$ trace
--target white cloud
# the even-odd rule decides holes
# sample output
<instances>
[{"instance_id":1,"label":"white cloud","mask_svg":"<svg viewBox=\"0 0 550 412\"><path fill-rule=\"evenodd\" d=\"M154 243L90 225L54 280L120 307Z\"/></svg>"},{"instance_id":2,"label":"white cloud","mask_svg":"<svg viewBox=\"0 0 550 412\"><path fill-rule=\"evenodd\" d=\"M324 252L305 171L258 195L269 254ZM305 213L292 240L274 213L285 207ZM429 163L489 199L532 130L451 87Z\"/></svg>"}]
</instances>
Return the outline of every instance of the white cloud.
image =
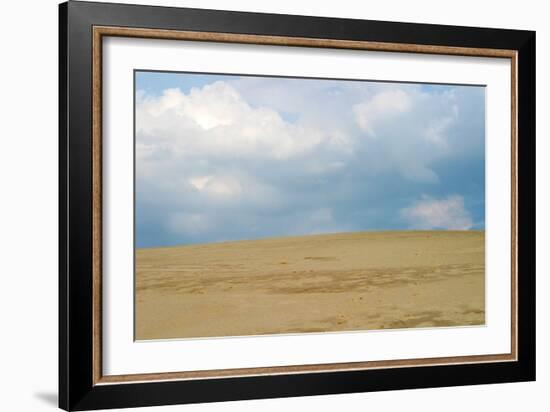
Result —
<instances>
[{"instance_id":1,"label":"white cloud","mask_svg":"<svg viewBox=\"0 0 550 412\"><path fill-rule=\"evenodd\" d=\"M376 148L379 158L384 160L384 169L397 171L405 178L412 181L435 184L439 182L439 178L432 168L433 163L452 154L451 149L452 144L450 132L457 123L459 114L457 103L458 98L453 91L434 93L424 92L421 87L414 85L392 85L389 89L380 91L364 101L353 106L354 119L363 135L369 138L362 141L361 147Z\"/></svg>"},{"instance_id":2,"label":"white cloud","mask_svg":"<svg viewBox=\"0 0 550 412\"><path fill-rule=\"evenodd\" d=\"M440 180L430 165L452 154L453 143L450 132L457 123L459 114L459 101L455 91L439 93L424 93L418 85L386 85L374 84L370 93L360 93L356 90L371 90L356 82L341 89L322 87L323 82L317 82L317 87L301 87L299 82L294 89L279 83L279 89L273 90L272 79L260 79L232 82L218 81L200 88L193 88L187 95L179 89L167 89L157 98L138 92L136 121L137 137L136 153L139 163L138 174L154 175L154 167L160 163L158 158L174 157L183 161L190 158L227 158L280 160L299 159L305 170L328 172L337 170L330 165L347 164L350 158L358 153L362 155L364 169L371 174L396 171L408 180L435 184ZM273 97L270 93L276 93L277 107L281 106L286 94L287 105L301 115L291 123L270 105ZM303 93L300 108L295 107L296 89ZM334 102L330 95L337 91L344 95ZM267 85L263 97L263 105L259 103L262 85ZM469 134L460 137L459 145L472 138ZM245 99L249 95L257 102L253 105ZM256 87L250 92L250 84Z\"/></svg>"},{"instance_id":3,"label":"white cloud","mask_svg":"<svg viewBox=\"0 0 550 412\"><path fill-rule=\"evenodd\" d=\"M446 146L447 142L446 137L447 139L446 133L449 129L456 121L458 117L458 108L456 105L452 105L451 112L437 119L432 120L427 126L424 133L426 139L431 142L439 145Z\"/></svg>"},{"instance_id":4,"label":"white cloud","mask_svg":"<svg viewBox=\"0 0 550 412\"><path fill-rule=\"evenodd\" d=\"M464 206L464 200L462 196L458 195L454 195L441 199L435 199L425 195L421 200L416 202L411 206L401 210L401 215L404 220L408 222L410 228L415 229L422 229L426 230L431 229L468 230L472 228L473 224L472 218Z\"/></svg>"},{"instance_id":5,"label":"white cloud","mask_svg":"<svg viewBox=\"0 0 550 412\"><path fill-rule=\"evenodd\" d=\"M243 189L238 179L230 176L210 176L198 180L194 178L194 186L200 190L214 196L225 196L232 197L237 196L241 194Z\"/></svg>"},{"instance_id":6,"label":"white cloud","mask_svg":"<svg viewBox=\"0 0 550 412\"><path fill-rule=\"evenodd\" d=\"M196 176L198 177L193 177L189 179L189 183L198 190L203 190L206 185L212 178L212 176Z\"/></svg>"},{"instance_id":7,"label":"white cloud","mask_svg":"<svg viewBox=\"0 0 550 412\"><path fill-rule=\"evenodd\" d=\"M195 87L187 95L178 89L168 89L159 97L138 96L136 122L136 127L140 144L137 148L138 156L143 156L141 150L149 150L147 143L154 142L159 150L167 149L180 155L193 154L244 156L265 157L279 159L286 159L312 151L321 144L327 144L345 150L348 143L345 135L328 132L322 129L297 125L284 121L277 111L267 107L251 107L229 83L218 81L200 89Z\"/></svg>"},{"instance_id":8,"label":"white cloud","mask_svg":"<svg viewBox=\"0 0 550 412\"><path fill-rule=\"evenodd\" d=\"M377 94L372 98L364 102L354 105L353 110L359 127L371 137L377 137L376 126L379 122L391 119L397 115L407 112L411 110L412 104L410 95L402 90L393 90L383 91Z\"/></svg>"}]
</instances>

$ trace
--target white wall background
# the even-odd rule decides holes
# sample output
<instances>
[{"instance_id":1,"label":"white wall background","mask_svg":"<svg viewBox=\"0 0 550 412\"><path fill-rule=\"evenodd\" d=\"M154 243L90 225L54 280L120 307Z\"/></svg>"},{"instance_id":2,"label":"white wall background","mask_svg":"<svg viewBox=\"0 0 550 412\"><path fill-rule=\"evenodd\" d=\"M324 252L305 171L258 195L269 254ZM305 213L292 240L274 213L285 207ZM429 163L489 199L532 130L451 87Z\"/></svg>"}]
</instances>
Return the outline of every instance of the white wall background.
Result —
<instances>
[{"instance_id":1,"label":"white wall background","mask_svg":"<svg viewBox=\"0 0 550 412\"><path fill-rule=\"evenodd\" d=\"M57 0L29 0L22 2L3 2L0 14L0 36L2 48L0 70L0 304L0 389L0 409L8 411L39 411L56 409L57 398L57 173ZM250 0L203 0L159 1L149 0L149 4L370 19L525 29L537 30L537 191L537 232L538 382L528 383L298 398L181 406L141 409L192 412L226 411L335 410L356 411L365 410L456 411L492 409L500 412L527 409L534 411L547 410L548 402L545 391L550 387L550 357L548 353L550 334L550 303L543 298L550 292L548 246L545 230L550 230L550 222L545 210L550 210L550 194L544 176L550 176L549 120L550 29L545 3L537 0L486 2L475 0L448 2L433 0L404 0L361 2L352 0L314 1L281 0L266 2Z\"/></svg>"}]
</instances>

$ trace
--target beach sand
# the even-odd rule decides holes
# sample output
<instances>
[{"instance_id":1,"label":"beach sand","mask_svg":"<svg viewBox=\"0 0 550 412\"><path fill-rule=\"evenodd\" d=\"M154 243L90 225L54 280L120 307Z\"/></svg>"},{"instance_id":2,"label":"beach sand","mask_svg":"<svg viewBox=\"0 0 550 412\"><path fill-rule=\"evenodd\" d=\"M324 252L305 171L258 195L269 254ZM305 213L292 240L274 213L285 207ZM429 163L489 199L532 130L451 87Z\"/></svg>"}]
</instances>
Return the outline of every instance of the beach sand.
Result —
<instances>
[{"instance_id":1,"label":"beach sand","mask_svg":"<svg viewBox=\"0 0 550 412\"><path fill-rule=\"evenodd\" d=\"M484 231L387 231L331 234L242 241L136 250L136 336L137 340L362 330L473 325L485 324L485 264Z\"/></svg>"}]
</instances>

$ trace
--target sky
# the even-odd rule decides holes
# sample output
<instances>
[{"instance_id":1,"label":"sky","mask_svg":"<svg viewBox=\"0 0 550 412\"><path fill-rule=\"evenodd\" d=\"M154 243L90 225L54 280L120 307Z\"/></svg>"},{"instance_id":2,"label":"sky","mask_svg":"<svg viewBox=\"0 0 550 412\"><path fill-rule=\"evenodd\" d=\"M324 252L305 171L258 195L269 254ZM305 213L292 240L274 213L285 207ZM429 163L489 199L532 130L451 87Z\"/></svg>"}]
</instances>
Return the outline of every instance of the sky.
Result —
<instances>
[{"instance_id":1,"label":"sky","mask_svg":"<svg viewBox=\"0 0 550 412\"><path fill-rule=\"evenodd\" d=\"M483 230L485 226L485 87L478 86L436 85L345 80L314 79L136 71L135 76L135 223L137 247L155 247L271 237L374 230Z\"/></svg>"}]
</instances>

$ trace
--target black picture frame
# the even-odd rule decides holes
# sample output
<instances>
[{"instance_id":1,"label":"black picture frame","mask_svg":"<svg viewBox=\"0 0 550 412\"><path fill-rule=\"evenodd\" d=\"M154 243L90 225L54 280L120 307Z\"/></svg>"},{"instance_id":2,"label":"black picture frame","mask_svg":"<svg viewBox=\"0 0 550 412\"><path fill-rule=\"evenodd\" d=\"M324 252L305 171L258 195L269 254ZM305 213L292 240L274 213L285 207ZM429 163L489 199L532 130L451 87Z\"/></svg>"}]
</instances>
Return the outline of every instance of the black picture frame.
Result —
<instances>
[{"instance_id":1,"label":"black picture frame","mask_svg":"<svg viewBox=\"0 0 550 412\"><path fill-rule=\"evenodd\" d=\"M526 381L535 379L535 32L527 31L313 17L70 1L59 5L59 407L66 410L83 410L314 395ZM517 52L517 181L519 194L517 204L517 269L517 361L457 364L311 373L299 373L221 378L108 384L102 385L94 382L93 335L94 306L92 266L93 257L92 100L92 39L94 26L104 26L312 38L439 46L512 50Z\"/></svg>"}]
</instances>

